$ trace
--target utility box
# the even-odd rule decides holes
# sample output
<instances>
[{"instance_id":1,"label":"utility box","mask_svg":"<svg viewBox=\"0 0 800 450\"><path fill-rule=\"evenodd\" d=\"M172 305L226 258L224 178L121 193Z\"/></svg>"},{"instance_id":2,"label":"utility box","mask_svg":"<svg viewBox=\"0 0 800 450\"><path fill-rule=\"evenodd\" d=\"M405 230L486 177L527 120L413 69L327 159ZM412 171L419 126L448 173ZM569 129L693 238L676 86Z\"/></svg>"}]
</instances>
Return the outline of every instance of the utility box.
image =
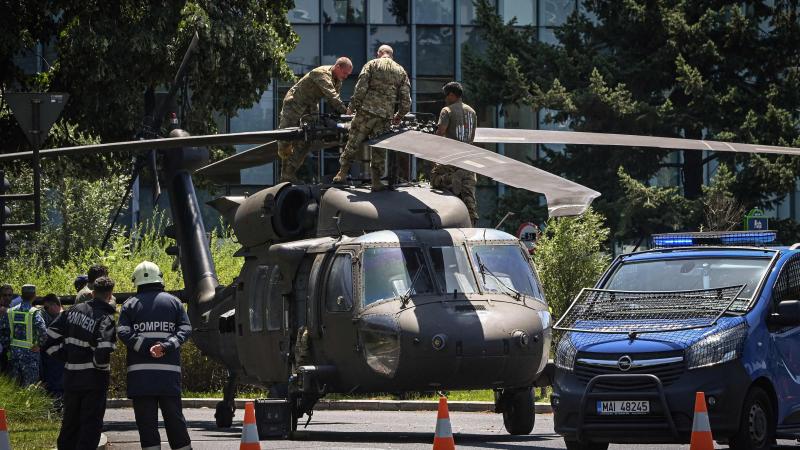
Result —
<instances>
[{"instance_id":1,"label":"utility box","mask_svg":"<svg viewBox=\"0 0 800 450\"><path fill-rule=\"evenodd\" d=\"M289 402L284 399L255 399L255 409L256 421L259 438L261 440L273 438L288 438L292 430L291 406Z\"/></svg>"}]
</instances>

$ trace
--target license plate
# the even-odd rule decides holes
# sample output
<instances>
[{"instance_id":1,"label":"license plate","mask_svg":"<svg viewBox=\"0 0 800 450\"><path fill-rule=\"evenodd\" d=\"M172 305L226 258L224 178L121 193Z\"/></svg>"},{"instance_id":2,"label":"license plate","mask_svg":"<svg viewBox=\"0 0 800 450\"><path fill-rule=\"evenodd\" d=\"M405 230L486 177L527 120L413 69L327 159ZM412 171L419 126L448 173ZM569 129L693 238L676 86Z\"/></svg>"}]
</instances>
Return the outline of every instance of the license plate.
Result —
<instances>
[{"instance_id":1,"label":"license plate","mask_svg":"<svg viewBox=\"0 0 800 450\"><path fill-rule=\"evenodd\" d=\"M647 414L650 412L649 401L597 401L597 413L601 415L638 415Z\"/></svg>"}]
</instances>

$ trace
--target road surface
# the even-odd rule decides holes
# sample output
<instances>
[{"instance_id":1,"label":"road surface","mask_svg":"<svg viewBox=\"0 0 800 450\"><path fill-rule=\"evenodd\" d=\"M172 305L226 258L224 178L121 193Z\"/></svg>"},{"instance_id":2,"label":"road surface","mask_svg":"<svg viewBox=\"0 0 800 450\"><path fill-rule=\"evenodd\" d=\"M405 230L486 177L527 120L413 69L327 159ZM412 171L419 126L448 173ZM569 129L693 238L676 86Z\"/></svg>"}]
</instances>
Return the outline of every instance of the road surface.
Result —
<instances>
[{"instance_id":1,"label":"road surface","mask_svg":"<svg viewBox=\"0 0 800 450\"><path fill-rule=\"evenodd\" d=\"M436 412L317 411L306 429L301 421L296 440L270 440L261 442L262 449L431 449L436 418ZM500 415L488 413L451 412L450 416L457 449L501 449L505 450L526 449L564 449L563 440L553 432L552 414L537 415L534 432L528 436L511 436L506 433ZM202 408L185 410L195 450L215 450L238 449L241 430L242 410L237 410L234 429L217 429L213 417L214 409ZM108 409L105 416L106 430L111 449L140 449L132 409ZM634 449L675 450L687 450L689 445L611 445L612 450ZM169 449L162 427L162 448ZM791 445L789 440L780 443ZM787 449L796 447L782 446Z\"/></svg>"}]
</instances>

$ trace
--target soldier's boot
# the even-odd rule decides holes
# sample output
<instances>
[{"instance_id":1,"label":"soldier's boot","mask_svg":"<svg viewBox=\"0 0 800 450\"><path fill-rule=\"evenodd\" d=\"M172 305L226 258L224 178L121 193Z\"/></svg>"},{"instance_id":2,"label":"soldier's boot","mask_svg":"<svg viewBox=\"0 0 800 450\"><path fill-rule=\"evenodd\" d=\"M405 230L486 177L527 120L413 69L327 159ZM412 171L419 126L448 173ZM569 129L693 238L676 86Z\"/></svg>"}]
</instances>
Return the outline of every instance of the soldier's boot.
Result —
<instances>
[{"instance_id":1,"label":"soldier's boot","mask_svg":"<svg viewBox=\"0 0 800 450\"><path fill-rule=\"evenodd\" d=\"M342 162L339 170L333 179L333 183L344 183L346 180L349 173L350 167L350 162Z\"/></svg>"},{"instance_id":2,"label":"soldier's boot","mask_svg":"<svg viewBox=\"0 0 800 450\"><path fill-rule=\"evenodd\" d=\"M381 181L382 171L371 167L371 187L373 192L378 191L386 190L387 186Z\"/></svg>"},{"instance_id":3,"label":"soldier's boot","mask_svg":"<svg viewBox=\"0 0 800 450\"><path fill-rule=\"evenodd\" d=\"M290 182L296 185L297 181L296 174L296 169L291 161L291 157L281 158L281 171L280 182Z\"/></svg>"}]
</instances>

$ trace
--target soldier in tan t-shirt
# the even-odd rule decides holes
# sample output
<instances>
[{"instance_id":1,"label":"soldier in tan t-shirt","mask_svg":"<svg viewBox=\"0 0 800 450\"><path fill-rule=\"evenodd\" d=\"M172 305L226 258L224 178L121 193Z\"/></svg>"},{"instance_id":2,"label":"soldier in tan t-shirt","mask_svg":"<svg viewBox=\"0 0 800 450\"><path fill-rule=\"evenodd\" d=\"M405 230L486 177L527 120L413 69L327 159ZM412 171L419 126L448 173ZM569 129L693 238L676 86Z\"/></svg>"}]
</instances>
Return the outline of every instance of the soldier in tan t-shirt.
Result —
<instances>
[{"instance_id":1,"label":"soldier in tan t-shirt","mask_svg":"<svg viewBox=\"0 0 800 450\"><path fill-rule=\"evenodd\" d=\"M440 112L436 134L470 144L474 141L477 119L476 112L468 105L462 102L463 90L459 82L450 82L443 87L446 105ZM478 220L477 205L475 194L476 184L476 176L473 172L447 165L436 165L431 172L431 181L432 187L448 191L459 197L465 203L474 226Z\"/></svg>"}]
</instances>

